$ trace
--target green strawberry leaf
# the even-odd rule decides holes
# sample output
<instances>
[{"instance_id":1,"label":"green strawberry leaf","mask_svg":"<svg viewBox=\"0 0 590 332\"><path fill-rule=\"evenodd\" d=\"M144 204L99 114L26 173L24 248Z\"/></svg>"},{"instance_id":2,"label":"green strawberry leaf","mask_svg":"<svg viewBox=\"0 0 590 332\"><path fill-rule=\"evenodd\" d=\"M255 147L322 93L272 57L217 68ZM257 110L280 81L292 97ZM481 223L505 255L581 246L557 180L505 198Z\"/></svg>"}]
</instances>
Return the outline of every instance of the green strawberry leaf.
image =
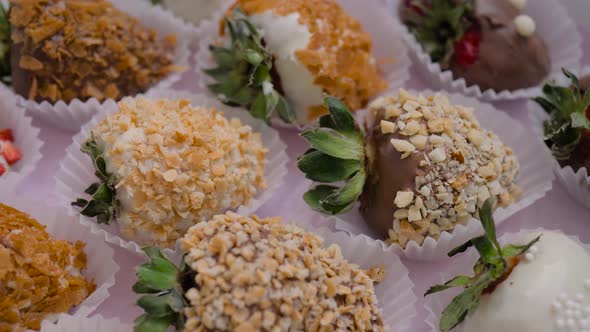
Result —
<instances>
[{"instance_id":1,"label":"green strawberry leaf","mask_svg":"<svg viewBox=\"0 0 590 332\"><path fill-rule=\"evenodd\" d=\"M136 319L135 324L135 331L143 332L160 331L166 331L170 325L175 326L178 330L182 330L185 320L183 312L184 308L188 305L186 299L184 298L182 286L179 281L179 276L188 273L189 267L183 264L181 270L165 256L162 253L158 248L148 247L143 249L150 261L136 268L136 273L138 280L132 289L136 294L144 294L137 300L137 305L143 309L145 313Z\"/></svg>"},{"instance_id":2,"label":"green strawberry leaf","mask_svg":"<svg viewBox=\"0 0 590 332\"><path fill-rule=\"evenodd\" d=\"M82 145L81 151L90 156L95 170L95 174L101 181L91 184L84 192L92 197L88 200L79 198L70 205L80 208L80 214L92 218L96 218L97 223L102 224L110 224L117 217L119 210L119 203L116 197L116 190L115 186L118 181L115 176L107 172L106 163L103 154L96 141L92 134L91 138Z\"/></svg>"},{"instance_id":3,"label":"green strawberry leaf","mask_svg":"<svg viewBox=\"0 0 590 332\"><path fill-rule=\"evenodd\" d=\"M233 106L238 106L248 109L254 117L261 119L268 123L275 113L285 122L294 122L296 118L294 111L285 98L274 87L270 73L273 66L273 55L264 47L260 31L252 24L241 9L236 8L231 17L225 17L225 23L231 39L230 45L226 47L210 45L210 50L217 67L204 69L204 73L214 79L215 83L208 85L209 90L216 94L223 103Z\"/></svg>"},{"instance_id":4,"label":"green strawberry leaf","mask_svg":"<svg viewBox=\"0 0 590 332\"><path fill-rule=\"evenodd\" d=\"M327 96L324 100L324 105L330 112L328 116L332 119L335 126L336 127L332 129L336 129L342 132L350 133L354 132L355 128L355 122L354 118L346 106L343 102L336 98L331 96Z\"/></svg>"},{"instance_id":5,"label":"green strawberry leaf","mask_svg":"<svg viewBox=\"0 0 590 332\"><path fill-rule=\"evenodd\" d=\"M360 170L349 180L340 188L333 193L324 200L322 204L337 206L347 205L351 202L355 202L359 197L362 192L366 179L366 174L364 170Z\"/></svg>"},{"instance_id":6,"label":"green strawberry leaf","mask_svg":"<svg viewBox=\"0 0 590 332\"><path fill-rule=\"evenodd\" d=\"M538 97L531 99L534 101L549 114L550 119L544 123L544 136L545 142L552 152L556 159L566 161L570 159L572 154L576 149L580 141L583 132L590 130L590 122L586 115L586 111L590 106L590 91L586 91L583 96L580 87L580 83L577 77L573 74L565 69L563 69L563 73L571 81L571 85L568 87L557 86L550 83L545 84L543 88L543 96Z\"/></svg>"},{"instance_id":7,"label":"green strawberry leaf","mask_svg":"<svg viewBox=\"0 0 590 332\"><path fill-rule=\"evenodd\" d=\"M424 296L425 296L446 290L451 288L458 287L466 287L471 283L472 279L471 277L465 276L457 276L449 281L442 285L437 285L430 287L427 291Z\"/></svg>"},{"instance_id":8,"label":"green strawberry leaf","mask_svg":"<svg viewBox=\"0 0 590 332\"><path fill-rule=\"evenodd\" d=\"M356 172L361 169L361 162L357 160L344 160L333 157L316 150L312 150L299 158L297 166L304 173L308 179L318 182L328 183L332 183L346 180Z\"/></svg>"},{"instance_id":9,"label":"green strawberry leaf","mask_svg":"<svg viewBox=\"0 0 590 332\"><path fill-rule=\"evenodd\" d=\"M170 326L174 324L176 317L173 315L161 317L155 317L149 314L144 314L135 320L134 332L166 332Z\"/></svg>"},{"instance_id":10,"label":"green strawberry leaf","mask_svg":"<svg viewBox=\"0 0 590 332\"><path fill-rule=\"evenodd\" d=\"M305 193L303 197L305 202L314 210L328 215L335 215L343 213L350 211L354 205L354 201L347 204L339 205L331 205L324 203L327 198L335 193L339 188L337 187L324 185L320 185Z\"/></svg>"},{"instance_id":11,"label":"green strawberry leaf","mask_svg":"<svg viewBox=\"0 0 590 332\"><path fill-rule=\"evenodd\" d=\"M309 143L311 147L326 154L339 159L344 159L361 160L364 156L364 147L362 141L352 136L330 128L318 128L305 131L301 134Z\"/></svg>"},{"instance_id":12,"label":"green strawberry leaf","mask_svg":"<svg viewBox=\"0 0 590 332\"><path fill-rule=\"evenodd\" d=\"M491 285L493 280L489 274L484 274L477 279L473 284L466 288L466 290L454 298L452 301L442 313L441 319L439 323L439 328L441 332L447 332L453 329L461 323L466 317L474 312L479 307L481 295L484 290Z\"/></svg>"},{"instance_id":13,"label":"green strawberry leaf","mask_svg":"<svg viewBox=\"0 0 590 332\"><path fill-rule=\"evenodd\" d=\"M503 248L504 255L508 257L515 256L519 256L523 255L534 245L541 239L541 236L538 236L526 245L508 245Z\"/></svg>"},{"instance_id":14,"label":"green strawberry leaf","mask_svg":"<svg viewBox=\"0 0 590 332\"><path fill-rule=\"evenodd\" d=\"M344 181L342 187L320 185L304 194L304 200L311 208L322 213L332 215L345 213L351 210L360 196L366 181L364 140L363 133L358 128L350 112L343 103L332 97L325 97L324 104L330 113L319 118L319 128L304 131L301 135L307 140L312 148L298 159L298 168L304 173L307 178L320 183L333 183Z\"/></svg>"}]
</instances>

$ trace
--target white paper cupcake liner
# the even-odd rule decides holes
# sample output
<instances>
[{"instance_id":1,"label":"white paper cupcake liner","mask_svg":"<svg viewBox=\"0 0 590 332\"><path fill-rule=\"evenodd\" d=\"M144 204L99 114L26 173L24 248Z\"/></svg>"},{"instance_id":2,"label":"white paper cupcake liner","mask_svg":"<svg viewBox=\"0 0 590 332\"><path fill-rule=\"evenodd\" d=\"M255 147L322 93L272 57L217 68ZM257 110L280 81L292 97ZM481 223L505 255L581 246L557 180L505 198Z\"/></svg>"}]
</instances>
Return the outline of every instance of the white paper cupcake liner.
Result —
<instances>
[{"instance_id":1,"label":"white paper cupcake liner","mask_svg":"<svg viewBox=\"0 0 590 332\"><path fill-rule=\"evenodd\" d=\"M409 80L411 63L406 46L404 42L400 24L397 19L388 14L379 2L366 3L362 1L350 0L338 0L337 1L347 13L360 21L365 31L371 35L373 43L373 55L379 64L380 69L389 89L396 89L402 87ZM199 73L198 87L210 95L215 96L207 88L208 84L214 83L213 79L201 70L216 67L208 47L218 39L219 33L219 21L222 17L217 17L216 19L205 21L199 26L200 34L198 50L195 54L196 69ZM281 127L292 128L296 125L286 123L279 119L273 119L273 125Z\"/></svg>"},{"instance_id":2,"label":"white paper cupcake liner","mask_svg":"<svg viewBox=\"0 0 590 332\"><path fill-rule=\"evenodd\" d=\"M12 92L3 86L0 86L0 130L7 129L12 129L15 141L14 144L22 152L22 159L12 166L4 175L0 176L0 192L12 192L17 183L32 172L42 157L41 150L43 143L39 138L40 130L32 125L32 119L25 114L25 109L17 105L16 99Z\"/></svg>"},{"instance_id":3,"label":"white paper cupcake liner","mask_svg":"<svg viewBox=\"0 0 590 332\"><path fill-rule=\"evenodd\" d=\"M551 69L547 79L559 78L561 74L561 68L568 68L575 71L579 68L582 55L582 38L575 24L568 15L566 10L559 1L547 0L527 1L527 7L524 12L535 20L537 32L544 40L548 48L551 59ZM411 50L412 56L416 61L422 74L426 77L428 81L437 84L439 88L488 101L513 100L533 97L541 93L542 83L537 86L523 89L497 91L490 89L483 91L476 85L468 86L464 78L456 78L450 70L443 70L439 64L432 61L429 54L425 52L411 32L402 24L404 39ZM401 0L384 0L388 11L395 17L399 17L399 7Z\"/></svg>"},{"instance_id":4,"label":"white paper cupcake liner","mask_svg":"<svg viewBox=\"0 0 590 332\"><path fill-rule=\"evenodd\" d=\"M84 251L87 256L87 268L81 272L87 280L93 280L97 287L95 291L79 305L71 310L68 314L77 317L88 317L109 295L109 288L115 284L115 275L119 268L113 257L114 253L113 249L106 244L101 236L90 233L88 227L79 224L77 217L69 215L62 209L48 206L41 202L36 202L23 199L11 194L0 193L0 203L10 206L28 214L42 224L47 226L46 231L54 238L74 243L79 240L86 244Z\"/></svg>"},{"instance_id":5,"label":"white paper cupcake liner","mask_svg":"<svg viewBox=\"0 0 590 332\"><path fill-rule=\"evenodd\" d=\"M223 12L229 8L236 0L163 0L158 6L171 13L188 24L198 26L201 22L218 17L219 13Z\"/></svg>"},{"instance_id":6,"label":"white paper cupcake liner","mask_svg":"<svg viewBox=\"0 0 590 332\"><path fill-rule=\"evenodd\" d=\"M429 327L428 331L437 332L442 311L447 307L454 297L460 293L460 287L443 292L430 295L425 298L425 308L428 314L424 321ZM475 249L471 249L467 253L461 254L454 258L449 263L447 268L439 272L440 278L437 279L436 283L443 283L460 274L469 275L473 275L473 267L479 257ZM503 245L510 243L518 243L526 234L550 231L564 233L558 230L532 229L534 230L522 230L516 233L507 233L499 238L499 242ZM582 246L588 251L590 251L590 245L582 243L577 236L567 236ZM460 324L452 332L461 332L464 330Z\"/></svg>"},{"instance_id":7,"label":"white paper cupcake liner","mask_svg":"<svg viewBox=\"0 0 590 332\"><path fill-rule=\"evenodd\" d=\"M554 166L555 174L560 182L566 189L571 196L578 202L585 207L590 208L590 172L584 167L575 172L571 166L561 167L555 159ZM544 142L543 123L550 117L539 105L532 101L528 101L529 116L532 122L537 137L540 142ZM590 67L584 67L580 72L579 77L590 75ZM557 81L561 84L566 85L569 83L563 81ZM549 148L546 149L550 152Z\"/></svg>"},{"instance_id":8,"label":"white paper cupcake liner","mask_svg":"<svg viewBox=\"0 0 590 332\"><path fill-rule=\"evenodd\" d=\"M187 70L191 67L189 63L190 53L190 44L198 38L197 29L185 23L171 13L158 6L152 6L149 1L141 0L109 0L115 7L136 17L145 26L157 31L159 37L175 34L177 43L174 64ZM27 109L33 117L53 126L71 132L77 132L83 124L90 120L96 113L105 108L115 104L114 100L110 99L100 102L94 98L84 101L75 99L68 103L61 101L51 103L47 101L39 102L17 95L19 105ZM181 79L182 72L176 72L170 74L148 90L168 88Z\"/></svg>"},{"instance_id":9,"label":"white paper cupcake liner","mask_svg":"<svg viewBox=\"0 0 590 332\"><path fill-rule=\"evenodd\" d=\"M553 170L553 158L541 142L537 141L523 140L529 131L519 123L503 112L495 109L492 105L467 97L457 94L446 94L452 103L473 108L475 115L482 127L495 133L505 144L511 148L517 156L520 163L520 173L516 183L523 188L523 193L520 200L505 208L498 208L494 213L494 217L498 226L517 212L531 205L544 196L551 189L554 177ZM409 259L424 261L431 261L445 259L450 250L472 238L483 233L483 229L478 219L472 218L466 225L457 225L452 232L442 232L438 240L430 237L426 238L423 244L419 246L415 241L408 242L405 249L397 244L391 246L380 240L376 240L384 249L388 248ZM334 222L333 227L351 234L358 235L364 234L373 238L377 237L364 221L358 208L358 204L350 213L328 219ZM302 194L312 186L311 181L305 180L292 190L292 195L285 201L296 202L298 208L288 208L303 214L306 218L310 218L317 213L303 203ZM426 96L436 93L429 90L419 92ZM398 93L389 93L395 95Z\"/></svg>"},{"instance_id":10,"label":"white paper cupcake liner","mask_svg":"<svg viewBox=\"0 0 590 332\"><path fill-rule=\"evenodd\" d=\"M578 24L586 28L590 28L590 22L587 18L587 14L590 13L590 2L586 0L561 0L562 5L567 9L569 14L574 20Z\"/></svg>"},{"instance_id":11,"label":"white paper cupcake liner","mask_svg":"<svg viewBox=\"0 0 590 332\"><path fill-rule=\"evenodd\" d=\"M269 127L263 122L255 119L246 111L225 106L215 100L203 95L196 95L185 92L177 92L166 90L157 90L148 95L152 97L174 99L188 99L195 105L213 107L224 112L226 118L239 118L242 122L251 126L255 132L261 133L264 146L268 149L267 160L265 171L266 188L262 191L246 205L239 208L246 214L252 213L273 196L273 192L280 187L287 172L287 164L289 159L286 153L287 146L281 139L277 131ZM91 131L102 119L116 111L118 107L114 106L103 110L84 126L78 134L74 136L72 145L67 148L65 157L62 161L56 176L56 203L65 208L72 214L78 214L78 210L71 206L71 202L84 193L84 190L95 180L94 170L90 158L80 151L80 146L86 141ZM101 235L107 241L115 244L133 252L143 254L142 246L133 241L129 241L122 238L116 223L109 225L99 225L94 218L80 216L80 222L89 227L93 233ZM170 254L171 249L164 250Z\"/></svg>"},{"instance_id":12,"label":"white paper cupcake liner","mask_svg":"<svg viewBox=\"0 0 590 332\"><path fill-rule=\"evenodd\" d=\"M121 323L118 319L106 319L99 315L94 316L90 318L82 318L65 315L60 315L56 323L53 323L47 320L42 323L41 330L43 332L78 332L82 331L87 332L133 332L133 325Z\"/></svg>"}]
</instances>

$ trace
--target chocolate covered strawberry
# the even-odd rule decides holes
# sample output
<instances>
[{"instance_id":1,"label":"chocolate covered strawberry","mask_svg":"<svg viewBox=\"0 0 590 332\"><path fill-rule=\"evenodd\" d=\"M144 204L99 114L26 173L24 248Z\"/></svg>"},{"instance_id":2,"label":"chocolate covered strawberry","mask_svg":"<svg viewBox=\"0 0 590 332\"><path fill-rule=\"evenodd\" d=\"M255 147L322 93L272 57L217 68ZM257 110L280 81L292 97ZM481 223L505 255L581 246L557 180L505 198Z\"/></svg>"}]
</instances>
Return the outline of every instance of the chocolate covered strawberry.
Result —
<instances>
[{"instance_id":1,"label":"chocolate covered strawberry","mask_svg":"<svg viewBox=\"0 0 590 332\"><path fill-rule=\"evenodd\" d=\"M404 247L412 240L420 246L427 237L437 238L445 231L452 232L457 225L467 223L487 198L495 197L499 206L506 206L518 199L520 189L515 182L519 169L519 164L512 150L503 144L496 135L480 127L471 110L459 105L452 105L444 95L416 96L401 90L399 95L379 98L370 105L368 119L361 130L343 104L334 98L329 98L324 102L331 113L320 118L320 127L301 133L312 148L299 158L298 166L308 178L320 184L305 194L304 199L314 210L333 215L349 212L360 200L360 210L365 221L377 237Z\"/></svg>"},{"instance_id":2,"label":"chocolate covered strawberry","mask_svg":"<svg viewBox=\"0 0 590 332\"><path fill-rule=\"evenodd\" d=\"M102 101L109 98L116 100L144 92L172 72L179 69L173 65L176 40L174 35L160 36L153 29L141 25L137 19L118 9L106 0L87 1L83 0L9 0L9 11L0 5L0 80L6 84L11 84L15 92L27 99L54 103L58 101L70 102L76 98L85 101L92 98Z\"/></svg>"},{"instance_id":3,"label":"chocolate covered strawberry","mask_svg":"<svg viewBox=\"0 0 590 332\"><path fill-rule=\"evenodd\" d=\"M492 0L407 0L402 3L400 10L402 19L416 39L434 62L438 62L442 68L451 70L456 78L464 78L468 85L478 85L482 90L491 89L498 91L503 90L514 90L538 85L548 75L550 68L550 57L545 43L535 32L535 23L528 15L521 15L526 1Z\"/></svg>"}]
</instances>

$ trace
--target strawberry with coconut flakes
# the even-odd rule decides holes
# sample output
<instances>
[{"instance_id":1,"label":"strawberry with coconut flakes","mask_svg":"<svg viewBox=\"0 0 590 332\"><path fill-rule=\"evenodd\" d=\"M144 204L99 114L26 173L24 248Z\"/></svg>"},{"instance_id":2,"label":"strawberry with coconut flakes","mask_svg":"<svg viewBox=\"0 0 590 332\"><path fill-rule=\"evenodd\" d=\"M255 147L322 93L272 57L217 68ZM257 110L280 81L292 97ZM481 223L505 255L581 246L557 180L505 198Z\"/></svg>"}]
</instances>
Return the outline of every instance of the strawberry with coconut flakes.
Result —
<instances>
[{"instance_id":1,"label":"strawberry with coconut flakes","mask_svg":"<svg viewBox=\"0 0 590 332\"><path fill-rule=\"evenodd\" d=\"M14 164L18 162L22 157L20 150L13 144L14 140L14 137L11 129L0 130L0 176L6 174Z\"/></svg>"},{"instance_id":2,"label":"strawberry with coconut flakes","mask_svg":"<svg viewBox=\"0 0 590 332\"><path fill-rule=\"evenodd\" d=\"M535 22L531 17L522 14L527 1L503 0L494 1L478 0L408 0L401 5L400 12L401 18L434 62L438 62L443 70L451 70L456 78L462 78L470 85L478 85L482 90L491 89L498 91L526 88L539 84L549 73L551 61L547 47L541 37L535 33Z\"/></svg>"}]
</instances>

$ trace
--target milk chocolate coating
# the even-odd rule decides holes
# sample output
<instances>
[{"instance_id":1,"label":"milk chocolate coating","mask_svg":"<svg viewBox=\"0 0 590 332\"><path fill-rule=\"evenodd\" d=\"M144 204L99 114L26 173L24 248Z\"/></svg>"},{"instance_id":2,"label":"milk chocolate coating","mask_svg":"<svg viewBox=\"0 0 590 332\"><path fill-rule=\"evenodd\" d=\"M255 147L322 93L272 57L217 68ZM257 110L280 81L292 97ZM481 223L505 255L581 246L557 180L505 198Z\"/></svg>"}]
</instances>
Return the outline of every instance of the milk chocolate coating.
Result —
<instances>
[{"instance_id":1,"label":"milk chocolate coating","mask_svg":"<svg viewBox=\"0 0 590 332\"><path fill-rule=\"evenodd\" d=\"M401 159L401 155L389 141L393 138L402 139L400 133L388 134L383 134L380 127L380 123L383 118L382 115L364 129L366 133L365 144L368 150L368 178L360 198L361 204L360 210L366 223L382 239L388 238L388 232L393 226L394 214L397 209L394 202L398 191L415 191L415 176L420 172L419 165L420 161L424 159L424 154L420 152L411 154L407 159Z\"/></svg>"},{"instance_id":2,"label":"milk chocolate coating","mask_svg":"<svg viewBox=\"0 0 590 332\"><path fill-rule=\"evenodd\" d=\"M479 59L475 64L464 67L451 60L450 68L456 77L464 78L468 85L478 85L482 90L493 89L497 91L506 90L513 90L535 86L541 83L549 73L551 62L548 50L542 38L537 34L527 38L520 35L516 30L514 22L515 17L522 14L506 0L476 0L475 18L481 29L482 36L481 40Z\"/></svg>"},{"instance_id":3,"label":"milk chocolate coating","mask_svg":"<svg viewBox=\"0 0 590 332\"><path fill-rule=\"evenodd\" d=\"M29 92L33 81L33 75L31 71L25 70L20 67L19 64L21 53L23 46L23 42L18 44L12 44L10 48L11 75L13 88L16 93L28 99ZM38 97L35 101L42 101L42 98Z\"/></svg>"}]
</instances>

